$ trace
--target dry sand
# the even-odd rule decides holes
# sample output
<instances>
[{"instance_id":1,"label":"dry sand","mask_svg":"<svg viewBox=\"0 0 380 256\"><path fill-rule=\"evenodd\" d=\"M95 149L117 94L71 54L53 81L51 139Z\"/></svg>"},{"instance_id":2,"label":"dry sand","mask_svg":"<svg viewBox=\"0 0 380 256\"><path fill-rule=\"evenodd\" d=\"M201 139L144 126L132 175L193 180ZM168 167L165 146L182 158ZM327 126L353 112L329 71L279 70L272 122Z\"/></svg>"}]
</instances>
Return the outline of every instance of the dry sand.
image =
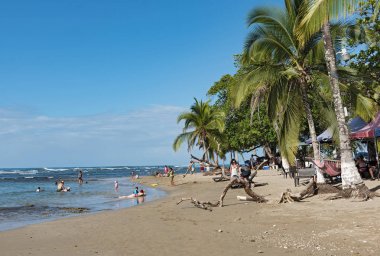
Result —
<instances>
[{"instance_id":1,"label":"dry sand","mask_svg":"<svg viewBox=\"0 0 380 256\"><path fill-rule=\"evenodd\" d=\"M0 255L138 255L142 256L207 255L368 255L380 255L380 221L377 220L380 198L364 202L353 202L349 200L325 201L326 195L318 195L308 199L301 203L277 204L280 195L286 188L290 188L295 192L300 191L302 187L294 188L292 179L285 179L274 171L260 171L255 181L270 184L265 186L255 187L254 191L271 200L265 204L237 201L236 196L245 194L242 189L229 190L225 200L225 208L214 208L212 212L196 208L188 202L176 205L179 198L192 196L200 200L217 201L227 182L214 183L209 176L189 175L184 178L178 174L175 179L177 186L171 187L169 178L144 177L138 181L144 184L158 183L160 188L168 191L168 196L162 199L131 208L69 218L33 225L10 231L0 232ZM380 186L380 181L368 181L367 186L372 187Z\"/></svg>"}]
</instances>

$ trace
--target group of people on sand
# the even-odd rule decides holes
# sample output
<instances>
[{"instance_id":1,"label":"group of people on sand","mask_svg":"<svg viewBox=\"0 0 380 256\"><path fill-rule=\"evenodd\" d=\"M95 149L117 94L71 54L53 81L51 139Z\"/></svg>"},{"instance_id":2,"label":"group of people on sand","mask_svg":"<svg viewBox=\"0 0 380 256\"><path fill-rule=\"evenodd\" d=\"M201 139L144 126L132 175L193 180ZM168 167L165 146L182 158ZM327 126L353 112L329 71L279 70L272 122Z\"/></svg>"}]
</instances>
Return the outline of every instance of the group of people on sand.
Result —
<instances>
[{"instance_id":1,"label":"group of people on sand","mask_svg":"<svg viewBox=\"0 0 380 256\"><path fill-rule=\"evenodd\" d=\"M187 170L183 176L184 178L188 173L192 174L195 173L195 161L191 160L190 159L189 166L188 164ZM201 173L205 172L209 172L210 170L210 165L208 163L200 161L199 164L199 169Z\"/></svg>"},{"instance_id":2,"label":"group of people on sand","mask_svg":"<svg viewBox=\"0 0 380 256\"><path fill-rule=\"evenodd\" d=\"M157 171L156 170L155 176L158 177L170 177L171 179L171 185L174 185L174 173L175 173L173 168L172 167L168 167L166 164L164 167L163 175L161 172Z\"/></svg>"}]
</instances>

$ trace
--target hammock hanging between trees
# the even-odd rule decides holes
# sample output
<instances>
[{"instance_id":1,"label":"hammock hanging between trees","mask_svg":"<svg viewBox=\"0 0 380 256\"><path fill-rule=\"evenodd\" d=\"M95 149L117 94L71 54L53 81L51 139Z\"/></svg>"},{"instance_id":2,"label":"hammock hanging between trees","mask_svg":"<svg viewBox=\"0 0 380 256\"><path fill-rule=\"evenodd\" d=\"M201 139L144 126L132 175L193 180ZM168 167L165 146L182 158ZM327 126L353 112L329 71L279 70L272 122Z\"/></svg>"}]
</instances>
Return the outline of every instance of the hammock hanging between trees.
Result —
<instances>
[{"instance_id":1,"label":"hammock hanging between trees","mask_svg":"<svg viewBox=\"0 0 380 256\"><path fill-rule=\"evenodd\" d=\"M341 172L341 162L337 160L332 160L326 159L322 162L319 160L317 160L313 159L312 162L325 173L332 177L339 176L340 176Z\"/></svg>"}]
</instances>

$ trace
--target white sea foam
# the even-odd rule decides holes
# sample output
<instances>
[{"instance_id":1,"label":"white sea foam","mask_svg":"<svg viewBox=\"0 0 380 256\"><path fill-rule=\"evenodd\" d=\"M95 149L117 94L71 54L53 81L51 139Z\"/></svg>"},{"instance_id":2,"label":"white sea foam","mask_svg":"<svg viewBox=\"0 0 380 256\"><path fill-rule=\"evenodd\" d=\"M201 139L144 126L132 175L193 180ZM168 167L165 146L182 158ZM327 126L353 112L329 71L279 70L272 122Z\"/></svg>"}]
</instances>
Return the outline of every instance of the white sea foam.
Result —
<instances>
[{"instance_id":1,"label":"white sea foam","mask_svg":"<svg viewBox=\"0 0 380 256\"><path fill-rule=\"evenodd\" d=\"M108 170L116 170L121 168L103 168L101 169Z\"/></svg>"},{"instance_id":2,"label":"white sea foam","mask_svg":"<svg viewBox=\"0 0 380 256\"><path fill-rule=\"evenodd\" d=\"M29 174L37 174L38 172L38 170L0 170L0 174L18 174L22 175Z\"/></svg>"},{"instance_id":3,"label":"white sea foam","mask_svg":"<svg viewBox=\"0 0 380 256\"><path fill-rule=\"evenodd\" d=\"M70 169L60 168L55 169L51 168L43 168L44 170L54 172L60 172L69 170Z\"/></svg>"}]
</instances>

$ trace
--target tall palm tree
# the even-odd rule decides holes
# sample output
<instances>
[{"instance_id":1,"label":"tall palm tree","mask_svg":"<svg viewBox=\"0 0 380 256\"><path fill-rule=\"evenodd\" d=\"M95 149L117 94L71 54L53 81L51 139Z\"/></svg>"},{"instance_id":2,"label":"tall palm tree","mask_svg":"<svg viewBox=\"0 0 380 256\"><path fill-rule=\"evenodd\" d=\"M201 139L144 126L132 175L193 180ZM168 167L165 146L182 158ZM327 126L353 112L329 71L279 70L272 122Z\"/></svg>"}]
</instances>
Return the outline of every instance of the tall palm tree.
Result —
<instances>
[{"instance_id":1,"label":"tall palm tree","mask_svg":"<svg viewBox=\"0 0 380 256\"><path fill-rule=\"evenodd\" d=\"M195 97L195 103L191 107L189 112L185 112L180 114L177 119L178 123L184 120L185 122L182 133L177 136L173 144L173 148L176 152L185 140L187 142L189 151L195 146L204 151L203 158L207 162L212 155L212 151L217 151L220 146L219 138L224 129L224 119L225 115L224 112L210 106L209 101L204 102L202 101L198 101Z\"/></svg>"},{"instance_id":2,"label":"tall palm tree","mask_svg":"<svg viewBox=\"0 0 380 256\"><path fill-rule=\"evenodd\" d=\"M352 149L350 143L349 134L345 118L342 101L341 93L339 85L339 76L337 70L335 51L331 34L331 20L343 17L355 11L358 4L363 1L355 0L308 0L303 3L303 15L300 26L298 31L301 41L306 41L308 37L317 31L321 30L323 34L324 52L333 98L334 107L337 119L339 140L341 154L342 184L343 188L355 187L363 182L358 172L352 157Z\"/></svg>"},{"instance_id":3,"label":"tall palm tree","mask_svg":"<svg viewBox=\"0 0 380 256\"><path fill-rule=\"evenodd\" d=\"M320 81L315 78L322 74L317 68L324 62L321 42L320 44L321 33L316 33L304 45L300 43L295 33L299 22L298 16L302 1L290 0L285 0L286 11L263 8L254 8L248 16L248 23L253 29L247 39L243 56L243 63L251 64L246 78L238 90L237 97L237 102L246 96L253 93L252 99L253 107L263 95L267 98L268 106L268 113L275 124L279 139L279 143L282 154L288 155L287 159L293 162L295 152L298 145L299 128L304 113L308 122L313 147L314 159L320 159L318 144L308 92L314 81ZM318 171L318 183L323 183L324 179L322 173Z\"/></svg>"}]
</instances>

